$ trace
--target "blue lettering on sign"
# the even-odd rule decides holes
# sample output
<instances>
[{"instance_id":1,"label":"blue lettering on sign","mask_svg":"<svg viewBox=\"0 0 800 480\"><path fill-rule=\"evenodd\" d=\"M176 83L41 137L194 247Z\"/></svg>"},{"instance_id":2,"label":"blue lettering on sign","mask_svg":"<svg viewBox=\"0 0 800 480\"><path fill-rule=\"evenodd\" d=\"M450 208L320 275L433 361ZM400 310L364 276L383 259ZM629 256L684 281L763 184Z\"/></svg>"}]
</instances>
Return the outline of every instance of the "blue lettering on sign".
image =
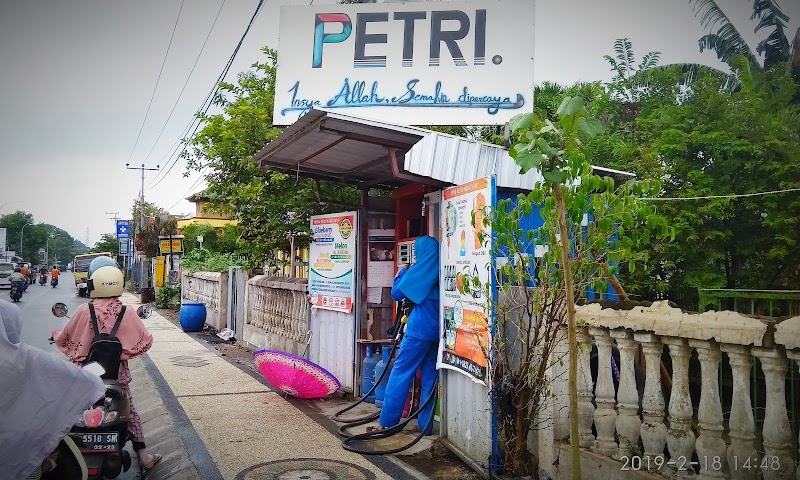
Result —
<instances>
[{"instance_id":1,"label":"blue lettering on sign","mask_svg":"<svg viewBox=\"0 0 800 480\"><path fill-rule=\"evenodd\" d=\"M510 96L471 93L468 86L461 87L455 97L445 93L443 83L439 81L428 91L419 86L420 79L411 79L406 84L405 91L397 92L397 95L381 94L379 81L374 81L368 86L366 81L355 81L351 82L349 78L345 78L342 86L334 96L326 101L310 98L304 98L299 94L301 84L299 80L288 90L292 95L291 105L281 110L282 115L292 111L299 111L302 115L317 106L324 105L328 109L366 107L448 107L485 109L491 116L502 110L514 110L522 108L525 104L524 96L518 92L514 99Z\"/></svg>"}]
</instances>

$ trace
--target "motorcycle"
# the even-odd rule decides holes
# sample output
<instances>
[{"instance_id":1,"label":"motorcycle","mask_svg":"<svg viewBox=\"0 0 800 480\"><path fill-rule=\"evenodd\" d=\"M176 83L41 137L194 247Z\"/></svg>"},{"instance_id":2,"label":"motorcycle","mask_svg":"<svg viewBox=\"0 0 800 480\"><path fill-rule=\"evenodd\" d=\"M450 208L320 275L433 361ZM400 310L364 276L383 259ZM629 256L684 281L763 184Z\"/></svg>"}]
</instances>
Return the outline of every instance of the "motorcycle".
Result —
<instances>
[{"instance_id":1,"label":"motorcycle","mask_svg":"<svg viewBox=\"0 0 800 480\"><path fill-rule=\"evenodd\" d=\"M23 293L25 290L24 282L20 281L11 281L11 289L9 294L13 302L19 301L22 297Z\"/></svg>"},{"instance_id":2,"label":"motorcycle","mask_svg":"<svg viewBox=\"0 0 800 480\"><path fill-rule=\"evenodd\" d=\"M47 283L47 276L43 273L39 275L39 283L42 287L43 286Z\"/></svg>"},{"instance_id":3,"label":"motorcycle","mask_svg":"<svg viewBox=\"0 0 800 480\"><path fill-rule=\"evenodd\" d=\"M84 412L72 428L68 436L77 446L87 467L88 480L103 478L114 479L131 467L131 454L123 449L128 439L128 418L130 410L130 399L123 389L117 385L115 380L103 380L107 383L105 396ZM56 303L52 307L53 316L60 317L67 317L68 309L64 303ZM152 310L140 308L137 312L141 318L148 318ZM59 477L68 480L81 477Z\"/></svg>"},{"instance_id":4,"label":"motorcycle","mask_svg":"<svg viewBox=\"0 0 800 480\"><path fill-rule=\"evenodd\" d=\"M57 277L53 277L51 280L51 285L54 289L58 284L58 279Z\"/></svg>"},{"instance_id":5,"label":"motorcycle","mask_svg":"<svg viewBox=\"0 0 800 480\"><path fill-rule=\"evenodd\" d=\"M35 471L28 475L27 480L89 480L90 468L88 467L83 454L79 445L71 434L63 438L59 443L56 448ZM99 376L103 376L104 370L98 363L91 363L84 366L84 369Z\"/></svg>"}]
</instances>

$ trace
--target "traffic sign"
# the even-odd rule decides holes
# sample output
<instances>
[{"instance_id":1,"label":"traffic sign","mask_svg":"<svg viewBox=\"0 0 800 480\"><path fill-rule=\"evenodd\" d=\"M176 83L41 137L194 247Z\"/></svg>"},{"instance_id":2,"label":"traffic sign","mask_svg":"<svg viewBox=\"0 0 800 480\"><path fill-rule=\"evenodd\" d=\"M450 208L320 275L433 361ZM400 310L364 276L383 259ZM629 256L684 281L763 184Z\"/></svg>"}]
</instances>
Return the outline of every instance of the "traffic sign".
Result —
<instances>
[{"instance_id":1,"label":"traffic sign","mask_svg":"<svg viewBox=\"0 0 800 480\"><path fill-rule=\"evenodd\" d=\"M124 239L130 238L130 220L116 220L116 235L118 239Z\"/></svg>"}]
</instances>

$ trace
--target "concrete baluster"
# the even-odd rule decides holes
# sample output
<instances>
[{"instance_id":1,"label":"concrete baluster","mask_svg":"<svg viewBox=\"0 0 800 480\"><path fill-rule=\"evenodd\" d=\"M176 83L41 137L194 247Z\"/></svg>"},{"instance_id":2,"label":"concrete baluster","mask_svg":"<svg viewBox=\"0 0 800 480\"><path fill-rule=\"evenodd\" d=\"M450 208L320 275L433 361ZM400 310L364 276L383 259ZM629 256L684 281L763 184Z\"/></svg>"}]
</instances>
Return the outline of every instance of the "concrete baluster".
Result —
<instances>
[{"instance_id":1,"label":"concrete baluster","mask_svg":"<svg viewBox=\"0 0 800 480\"><path fill-rule=\"evenodd\" d=\"M637 352L637 344L633 339L633 333L620 329L610 331L611 337L615 338L620 352L620 379L617 397L617 403L618 415L616 421L616 427L619 443L618 451L615 458L628 457L635 455L639 448L639 437L641 422L637 415L639 398L636 386L634 364L634 358Z\"/></svg>"},{"instance_id":2,"label":"concrete baluster","mask_svg":"<svg viewBox=\"0 0 800 480\"><path fill-rule=\"evenodd\" d=\"M610 336L609 331L604 328L590 327L589 332L594 337L598 352L598 366L597 381L595 385L595 402L597 407L594 413L594 422L597 434L595 449L606 456L611 456L617 452L617 444L614 436L617 413L614 408L615 402L615 395L612 375L611 360L613 340Z\"/></svg>"},{"instance_id":3,"label":"concrete baluster","mask_svg":"<svg viewBox=\"0 0 800 480\"><path fill-rule=\"evenodd\" d=\"M731 409L729 420L729 434L731 442L727 449L727 458L732 480L755 480L757 476L758 457L754 446L755 428L750 391L750 375L752 364L752 359L749 347L729 344L721 344L721 350L727 353L732 372L732 385L733 391Z\"/></svg>"},{"instance_id":4,"label":"concrete baluster","mask_svg":"<svg viewBox=\"0 0 800 480\"><path fill-rule=\"evenodd\" d=\"M696 447L700 469L699 478L706 479L723 478L723 469L727 460L727 446L722 437L723 429L723 417L718 383L721 354L718 344L714 341L690 340L689 344L697 350L701 368L701 394L698 412L698 425L699 435L696 442Z\"/></svg>"},{"instance_id":5,"label":"concrete baluster","mask_svg":"<svg viewBox=\"0 0 800 480\"><path fill-rule=\"evenodd\" d=\"M693 412L693 408L689 391L688 376L688 368L691 355L691 350L686 339L675 337L663 337L662 342L668 346L672 364L672 389L668 409L669 427L667 431L667 444L670 457L670 464L675 470L678 477L684 478L694 476L694 470L690 464L695 445L695 436L691 428Z\"/></svg>"},{"instance_id":6,"label":"concrete baluster","mask_svg":"<svg viewBox=\"0 0 800 480\"><path fill-rule=\"evenodd\" d=\"M795 474L795 467L792 455L792 441L785 397L785 381L788 365L788 361L785 355L772 348L759 348L753 348L753 355L760 360L766 383L766 404L762 435L765 454L758 466L765 480L780 479L792 479Z\"/></svg>"},{"instance_id":7,"label":"concrete baluster","mask_svg":"<svg viewBox=\"0 0 800 480\"><path fill-rule=\"evenodd\" d=\"M800 370L800 351L792 351L787 353L788 358L794 360L797 364ZM796 472L796 480L800 480L800 464L798 464ZM800 458L800 448L798 451L798 458ZM799 434L798 442L800 443L800 436Z\"/></svg>"},{"instance_id":8,"label":"concrete baluster","mask_svg":"<svg viewBox=\"0 0 800 480\"><path fill-rule=\"evenodd\" d=\"M634 339L641 343L645 357L646 367L645 389L643 395L643 422L640 428L640 433L644 449L645 460L642 465L652 471L662 470L657 465L664 465L663 451L666 443L667 428L664 423L665 409L665 402L662 390L660 369L663 346L658 336L650 333L634 333Z\"/></svg>"},{"instance_id":9,"label":"concrete baluster","mask_svg":"<svg viewBox=\"0 0 800 480\"><path fill-rule=\"evenodd\" d=\"M592 383L590 363L591 341L591 337L585 328L577 331L577 340L579 349L578 354L578 381L577 388L579 419L579 443L581 448L590 448L594 446L595 440L591 430L593 419L594 407L591 402L592 398Z\"/></svg>"}]
</instances>

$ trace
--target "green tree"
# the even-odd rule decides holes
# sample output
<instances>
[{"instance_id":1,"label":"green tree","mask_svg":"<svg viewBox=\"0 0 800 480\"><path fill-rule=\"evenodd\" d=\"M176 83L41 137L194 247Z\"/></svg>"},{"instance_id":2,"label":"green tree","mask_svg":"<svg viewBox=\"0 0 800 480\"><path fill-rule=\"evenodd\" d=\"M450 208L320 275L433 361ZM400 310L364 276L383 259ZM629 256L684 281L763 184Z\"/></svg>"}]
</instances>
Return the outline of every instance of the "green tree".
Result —
<instances>
[{"instance_id":1,"label":"green tree","mask_svg":"<svg viewBox=\"0 0 800 480\"><path fill-rule=\"evenodd\" d=\"M91 251L93 253L111 252L115 255L119 255L119 241L114 234L101 234L101 240L95 244Z\"/></svg>"},{"instance_id":2,"label":"green tree","mask_svg":"<svg viewBox=\"0 0 800 480\"><path fill-rule=\"evenodd\" d=\"M44 251L46 245L50 247L51 258L55 257L66 265L76 254L85 252L89 249L82 243L75 239L64 230L52 225L43 223L35 223L33 215L23 211L18 211L13 213L0 216L0 227L7 229L7 249L15 252L27 260L35 263L45 260L39 251ZM23 241L22 251L18 253L21 235ZM47 240L51 234L55 235L48 244Z\"/></svg>"},{"instance_id":3,"label":"green tree","mask_svg":"<svg viewBox=\"0 0 800 480\"><path fill-rule=\"evenodd\" d=\"M750 20L757 22L753 32L760 36L767 34L757 45L755 52L745 40L726 14L715 0L688 0L696 15L700 18L701 25L712 32L705 35L698 40L700 51L713 50L717 55L718 59L728 64L735 72L730 75L725 87L733 87L737 90L741 85L736 77L746 71L766 71L776 66L792 77L796 83L800 84L800 27L796 32L791 42L785 29L789 18L781 9L776 0L753 0L753 10ZM705 66L686 63L683 67L687 82L691 82L700 69L709 70ZM800 103L800 93L791 99L792 103ZM734 64L739 58L743 58L745 63Z\"/></svg>"},{"instance_id":4,"label":"green tree","mask_svg":"<svg viewBox=\"0 0 800 480\"><path fill-rule=\"evenodd\" d=\"M140 199L136 199L131 210L132 222L135 231L134 244L137 251L144 251L147 257L154 257L160 255L159 236L163 236L171 234L177 234L177 220L163 208L146 201L142 204ZM143 212L144 225L142 225L140 219Z\"/></svg>"},{"instance_id":5,"label":"green tree","mask_svg":"<svg viewBox=\"0 0 800 480\"><path fill-rule=\"evenodd\" d=\"M798 85L782 68L754 69L744 56L731 60L739 87L730 91L717 73L709 70L699 71L689 88L681 87L684 71L676 65L647 70L648 88L639 90L634 103L614 94L599 107L606 131L588 143L593 157L601 165L635 172L639 177L663 180L663 189L656 197L675 198L746 194L799 187L798 164L800 117L794 99L798 97ZM676 227L676 240L668 245L656 242L650 253L659 260L651 262L652 271L622 271L623 279L636 293L648 298L658 298L666 291L669 298L688 308L697 308L696 288L800 288L797 270L795 218L798 214L795 193L788 193L738 198L714 198L680 201L664 201L659 210ZM622 85L617 78L608 88L612 92L636 86Z\"/></svg>"},{"instance_id":6,"label":"green tree","mask_svg":"<svg viewBox=\"0 0 800 480\"><path fill-rule=\"evenodd\" d=\"M342 210L342 205L319 205L313 181L260 168L251 158L254 154L280 133L281 129L272 125L274 98L276 52L265 47L267 62L254 64L251 71L241 74L236 84L222 83L214 102L223 109L220 114L200 116L203 126L189 142L190 151L186 154L189 168L206 172L207 192L210 198L208 208L227 214L238 220L238 234L237 251L249 259L249 266L259 265L274 258L276 250L288 251L292 233L301 247L309 244L309 215ZM321 181L321 197L351 205L359 205L359 192L352 188Z\"/></svg>"}]
</instances>

